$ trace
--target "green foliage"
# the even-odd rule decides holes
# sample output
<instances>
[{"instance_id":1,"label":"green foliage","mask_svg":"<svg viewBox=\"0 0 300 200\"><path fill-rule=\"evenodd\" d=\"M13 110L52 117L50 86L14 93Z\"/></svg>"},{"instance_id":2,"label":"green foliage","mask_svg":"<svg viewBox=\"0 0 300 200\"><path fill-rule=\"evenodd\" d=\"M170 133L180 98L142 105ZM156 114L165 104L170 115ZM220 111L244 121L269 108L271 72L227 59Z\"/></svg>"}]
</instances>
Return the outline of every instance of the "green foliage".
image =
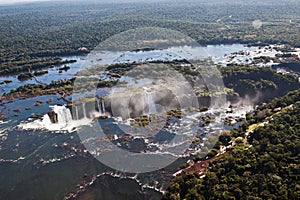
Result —
<instances>
[{"instance_id":1,"label":"green foliage","mask_svg":"<svg viewBox=\"0 0 300 200\"><path fill-rule=\"evenodd\" d=\"M55 3L27 4L16 6L4 6L0 8L0 25L1 29L0 38L0 74L16 73L40 68L61 64L58 57L65 56L86 54L102 41L111 36L130 29L142 27L158 27L167 28L179 31L191 37L203 45L213 44L239 43L260 45L271 44L288 44L300 47L299 32L299 2L290 0L286 3L276 2L269 3L257 2L253 4L245 2L241 4L234 1L229 1L225 4L221 2L203 2L193 1L193 3L179 2L173 4L168 2L150 3L105 4L101 3L77 2L72 4L59 2ZM251 25L254 19L260 19L264 25L258 30Z\"/></svg>"},{"instance_id":2,"label":"green foliage","mask_svg":"<svg viewBox=\"0 0 300 200\"><path fill-rule=\"evenodd\" d=\"M201 187L200 187L202 180L198 179L195 175L187 173L185 173L181 176L176 177L174 181L170 184L170 186L168 190L163 198L163 200L170 200L168 199L177 200L184 199L191 200L195 200L200 199Z\"/></svg>"},{"instance_id":3,"label":"green foliage","mask_svg":"<svg viewBox=\"0 0 300 200\"><path fill-rule=\"evenodd\" d=\"M195 199L224 199L284 199L295 200L300 198L300 188L299 184L300 174L300 139L299 135L300 119L300 103L298 101L300 90L288 94L280 99L285 102L293 103L293 106L288 107L278 113L272 115L272 118L264 118L265 122L264 126L260 126L250 133L248 140L249 144L242 143L234 146L228 155L215 160L211 162L208 171L202 180L192 175L188 176L185 174L175 178L166 193L163 199L170 199L175 194L178 199L183 199L194 195ZM222 142L227 142L225 135L220 138ZM270 105L264 105L269 106L278 103L274 100ZM171 185L176 186L176 190L172 190ZM191 186L190 181L198 183Z\"/></svg>"},{"instance_id":4,"label":"green foliage","mask_svg":"<svg viewBox=\"0 0 300 200\"><path fill-rule=\"evenodd\" d=\"M299 88L299 82L297 78L291 75L285 75L279 74L272 70L268 68L255 67L249 66L230 66L226 67L222 67L220 68L225 86L232 89L236 92L242 97L246 96L249 98L256 99L257 103L268 101L276 97L283 96L289 91L295 90Z\"/></svg>"}]
</instances>

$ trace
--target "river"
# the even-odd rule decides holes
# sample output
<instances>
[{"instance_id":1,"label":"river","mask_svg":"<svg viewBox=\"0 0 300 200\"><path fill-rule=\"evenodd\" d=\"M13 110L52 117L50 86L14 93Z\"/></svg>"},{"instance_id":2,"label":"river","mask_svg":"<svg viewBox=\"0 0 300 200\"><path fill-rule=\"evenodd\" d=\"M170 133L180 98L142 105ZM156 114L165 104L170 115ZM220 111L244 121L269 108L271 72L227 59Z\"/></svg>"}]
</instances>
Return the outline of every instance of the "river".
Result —
<instances>
[{"instance_id":1,"label":"river","mask_svg":"<svg viewBox=\"0 0 300 200\"><path fill-rule=\"evenodd\" d=\"M82 183L95 175L113 171L113 170L102 164L91 155L82 145L79 137L76 132L60 131L51 131L38 129L34 130L25 130L18 127L22 123L26 123L37 119L29 119L34 114L43 115L51 110L50 106L65 104L65 101L56 95L42 96L9 102L5 102L0 108L3 114L9 118L0 122L0 169L1 173L0 180L0 199L41 199L46 200L61 199L73 191L77 191ZM113 198L121 200L124 199L144 199L151 195L155 199L159 199L162 194L154 190L142 189L140 185L135 181L131 179L122 179L107 175L105 175L95 182L92 187L88 189L88 193L84 193L81 199L87 199L91 197L104 200ZM204 47L172 47L167 51L177 52L192 59L194 55L202 54L206 57L211 57L218 62L227 55L236 52L255 49L258 47L246 47L240 44L232 45L211 45ZM180 58L175 55L170 56L169 54L160 50L155 50L148 52L104 52L97 64L106 64L160 59L166 60ZM48 70L48 74L37 77L38 81L44 83L49 83L56 80L73 78L76 73L80 70L86 61L86 57L69 57L64 59L77 59L76 63L69 64L70 70L59 73L56 67ZM0 77L0 82L4 80L10 80L13 82L2 86L2 90L0 94L5 92L7 93L12 89L30 83L37 84L35 79L23 81L19 81L16 76L9 76L7 77ZM148 177L155 177L162 182L164 176L162 172L158 171L151 174L140 175L138 178L143 183L151 184L156 181ZM33 106L37 100L44 102L38 106ZM172 166L168 174L172 174L175 170ZM49 99L53 100L49 103L44 103ZM105 94L105 89L98 94ZM110 126L112 133L114 129ZM184 53L188 52L193 54Z\"/></svg>"}]
</instances>

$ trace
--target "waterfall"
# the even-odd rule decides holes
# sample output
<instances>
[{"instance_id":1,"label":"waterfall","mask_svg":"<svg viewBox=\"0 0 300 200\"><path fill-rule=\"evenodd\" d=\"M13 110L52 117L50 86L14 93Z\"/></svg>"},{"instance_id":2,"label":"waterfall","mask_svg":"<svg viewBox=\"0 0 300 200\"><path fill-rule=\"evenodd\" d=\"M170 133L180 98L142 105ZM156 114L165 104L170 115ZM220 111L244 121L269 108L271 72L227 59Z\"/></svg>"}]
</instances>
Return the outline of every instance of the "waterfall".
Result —
<instances>
[{"instance_id":1,"label":"waterfall","mask_svg":"<svg viewBox=\"0 0 300 200\"><path fill-rule=\"evenodd\" d=\"M84 118L87 118L86 107L85 108L86 103L82 103L83 113Z\"/></svg>"},{"instance_id":2,"label":"waterfall","mask_svg":"<svg viewBox=\"0 0 300 200\"><path fill-rule=\"evenodd\" d=\"M148 105L149 109L148 113L151 114L156 114L156 110L155 101L154 101L152 93L148 93L147 96Z\"/></svg>"},{"instance_id":3,"label":"waterfall","mask_svg":"<svg viewBox=\"0 0 300 200\"><path fill-rule=\"evenodd\" d=\"M46 125L51 125L52 123L50 118L48 114L47 114L43 116L42 123Z\"/></svg>"},{"instance_id":4,"label":"waterfall","mask_svg":"<svg viewBox=\"0 0 300 200\"><path fill-rule=\"evenodd\" d=\"M22 123L18 126L26 130L41 129L45 129L51 131L64 131L73 132L77 127L85 125L92 123L92 120L91 120L87 118L80 120L74 121L72 117L71 110L65 106L60 106L56 105L54 106L50 106L52 109L53 114L49 115L49 113L45 114L42 119L38 119L34 121ZM77 118L78 111L77 107L75 107L76 112L76 116ZM86 118L86 113L85 116Z\"/></svg>"},{"instance_id":5,"label":"waterfall","mask_svg":"<svg viewBox=\"0 0 300 200\"><path fill-rule=\"evenodd\" d=\"M65 107L66 106L55 106L57 105L53 106L53 111L57 114L58 124L66 124L72 121L73 121L70 109Z\"/></svg>"},{"instance_id":6,"label":"waterfall","mask_svg":"<svg viewBox=\"0 0 300 200\"><path fill-rule=\"evenodd\" d=\"M106 111L105 112L105 108L104 99L101 99L102 109L102 114L104 115Z\"/></svg>"},{"instance_id":7,"label":"waterfall","mask_svg":"<svg viewBox=\"0 0 300 200\"><path fill-rule=\"evenodd\" d=\"M79 117L78 108L75 104L75 110L76 120L79 120Z\"/></svg>"},{"instance_id":8,"label":"waterfall","mask_svg":"<svg viewBox=\"0 0 300 200\"><path fill-rule=\"evenodd\" d=\"M102 113L102 108L101 110L100 100L99 99L95 100L97 101L98 111L101 115Z\"/></svg>"},{"instance_id":9,"label":"waterfall","mask_svg":"<svg viewBox=\"0 0 300 200\"><path fill-rule=\"evenodd\" d=\"M147 106L145 105L148 105L148 108L147 112L143 112L149 117L150 114L155 114L157 113L154 99L153 98L153 93L148 91L147 88L144 87L144 99L143 103L144 105L143 109L145 109Z\"/></svg>"},{"instance_id":10,"label":"waterfall","mask_svg":"<svg viewBox=\"0 0 300 200\"><path fill-rule=\"evenodd\" d=\"M147 110L147 101L148 103L147 93L145 92L143 96L142 105L143 103L142 112L143 110L143 115L148 115L149 114L149 110Z\"/></svg>"},{"instance_id":11,"label":"waterfall","mask_svg":"<svg viewBox=\"0 0 300 200\"><path fill-rule=\"evenodd\" d=\"M100 98L102 99L97 99L97 102L98 110L100 114L101 115L105 115L105 108L104 99Z\"/></svg>"}]
</instances>

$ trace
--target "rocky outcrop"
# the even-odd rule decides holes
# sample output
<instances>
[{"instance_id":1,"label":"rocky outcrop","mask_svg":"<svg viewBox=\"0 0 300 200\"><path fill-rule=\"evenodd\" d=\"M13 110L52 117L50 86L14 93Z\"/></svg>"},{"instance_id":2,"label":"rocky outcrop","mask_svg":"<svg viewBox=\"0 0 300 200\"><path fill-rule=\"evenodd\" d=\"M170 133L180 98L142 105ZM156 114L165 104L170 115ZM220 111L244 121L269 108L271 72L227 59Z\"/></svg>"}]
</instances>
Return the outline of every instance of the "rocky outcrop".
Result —
<instances>
[{"instance_id":1,"label":"rocky outcrop","mask_svg":"<svg viewBox=\"0 0 300 200\"><path fill-rule=\"evenodd\" d=\"M58 119L57 112L56 114L53 110L47 113L49 117L51 122L54 123L58 123Z\"/></svg>"}]
</instances>

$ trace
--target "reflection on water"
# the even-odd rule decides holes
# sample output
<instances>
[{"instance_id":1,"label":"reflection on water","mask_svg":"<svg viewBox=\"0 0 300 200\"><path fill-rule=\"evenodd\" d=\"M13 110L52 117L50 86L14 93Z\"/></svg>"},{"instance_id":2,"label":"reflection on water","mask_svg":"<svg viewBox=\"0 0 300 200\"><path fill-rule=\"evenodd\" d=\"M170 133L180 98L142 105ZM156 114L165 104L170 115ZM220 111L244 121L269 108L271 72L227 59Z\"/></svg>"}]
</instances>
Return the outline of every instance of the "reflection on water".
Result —
<instances>
[{"instance_id":1,"label":"reflection on water","mask_svg":"<svg viewBox=\"0 0 300 200\"><path fill-rule=\"evenodd\" d=\"M168 60L181 59L183 58L189 60L205 58L212 57L216 62L221 60L224 55L229 54L236 52L255 49L257 47L247 47L241 44L234 44L230 45L210 45L202 47L191 47L187 46L181 47L173 47L163 50L157 50L142 52L101 52L101 54L90 54L87 58L86 56L82 56L64 57L63 60L76 60L78 61L75 63L66 64L71 67L69 70L59 73L59 67L56 67L48 69L48 73L29 80L21 81L17 80L17 75L12 76L0 77L0 82L7 80L11 80L11 83L0 86L1 92L5 92L7 93L11 91L11 89L16 88L23 85L30 84L38 84L37 80L42 83L48 84L54 81L73 78L76 73L82 68L86 67L88 65L105 65L115 63L134 62L138 62L156 60ZM92 63L87 63L86 60L88 60Z\"/></svg>"},{"instance_id":2,"label":"reflection on water","mask_svg":"<svg viewBox=\"0 0 300 200\"><path fill-rule=\"evenodd\" d=\"M18 80L17 75L10 76L6 76L4 77L0 76L0 82L4 81L5 80L9 80L13 81L11 83L0 86L0 94L4 92L9 93L13 88L17 88L24 85L29 84L38 84L43 83L48 84L52 82L50 81L55 81L64 79L68 79L73 78L75 73L79 71L81 66L84 61L84 57L80 56L75 56L73 57L67 57L62 59L65 60L77 60L77 62L68 64L66 65L71 67L70 68L70 69L66 71L63 70L60 74L59 71L59 67L50 68L48 69L48 73L40 76L37 76L36 79L34 78L22 81Z\"/></svg>"}]
</instances>

